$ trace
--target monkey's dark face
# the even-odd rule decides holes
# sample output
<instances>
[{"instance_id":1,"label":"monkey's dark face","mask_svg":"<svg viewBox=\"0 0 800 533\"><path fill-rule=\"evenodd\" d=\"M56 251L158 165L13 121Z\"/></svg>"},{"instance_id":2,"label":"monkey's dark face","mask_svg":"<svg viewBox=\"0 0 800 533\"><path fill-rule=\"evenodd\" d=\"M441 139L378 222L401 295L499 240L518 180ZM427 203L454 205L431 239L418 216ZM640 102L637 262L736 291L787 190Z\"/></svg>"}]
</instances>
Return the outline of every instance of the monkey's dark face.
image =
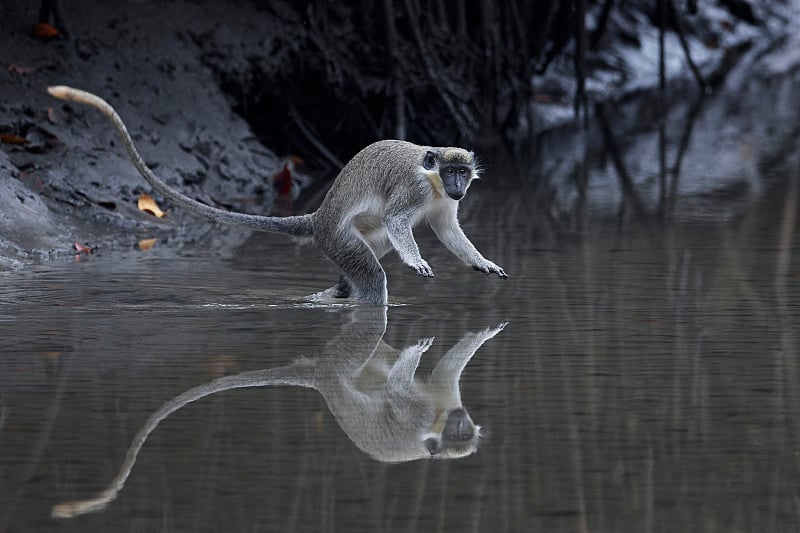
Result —
<instances>
[{"instance_id":1,"label":"monkey's dark face","mask_svg":"<svg viewBox=\"0 0 800 533\"><path fill-rule=\"evenodd\" d=\"M445 165L440 165L439 172L445 191L449 197L455 200L459 200L465 196L470 180L472 173L472 168L466 165L460 164L447 164Z\"/></svg>"},{"instance_id":2,"label":"monkey's dark face","mask_svg":"<svg viewBox=\"0 0 800 533\"><path fill-rule=\"evenodd\" d=\"M433 152L428 151L423 162L423 167L427 170L433 170L438 167L438 174L445 192L452 199L458 201L464 197L474 174L474 165L461 161L444 161Z\"/></svg>"}]
</instances>

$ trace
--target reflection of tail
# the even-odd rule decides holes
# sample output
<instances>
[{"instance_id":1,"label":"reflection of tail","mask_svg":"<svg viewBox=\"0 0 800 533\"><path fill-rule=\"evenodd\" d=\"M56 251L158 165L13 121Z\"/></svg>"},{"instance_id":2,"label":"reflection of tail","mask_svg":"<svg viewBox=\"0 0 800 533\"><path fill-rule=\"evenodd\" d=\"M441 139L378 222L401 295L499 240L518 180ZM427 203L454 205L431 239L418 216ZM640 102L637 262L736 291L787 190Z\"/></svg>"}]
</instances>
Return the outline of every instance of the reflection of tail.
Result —
<instances>
[{"instance_id":1,"label":"reflection of tail","mask_svg":"<svg viewBox=\"0 0 800 533\"><path fill-rule=\"evenodd\" d=\"M187 404L215 393L237 388L273 386L288 385L315 388L315 369L314 362L310 360L302 360L292 365L273 369L254 371L223 377L213 381L193 388L164 403L160 409L149 417L143 426L135 436L127 451L124 462L119 472L106 489L89 499L64 502L53 507L51 516L55 518L70 518L83 514L102 510L109 503L114 500L129 476L139 453L149 435L163 419Z\"/></svg>"},{"instance_id":2,"label":"reflection of tail","mask_svg":"<svg viewBox=\"0 0 800 533\"><path fill-rule=\"evenodd\" d=\"M284 217L277 217L254 215L225 211L196 201L173 189L150 169L139 154L123 122L112 106L101 98L91 93L65 86L48 87L48 92L54 97L91 106L102 112L113 124L133 164L148 183L168 199L193 211L216 221L256 230L288 234L300 237L309 237L313 234L312 215L304 215Z\"/></svg>"}]
</instances>

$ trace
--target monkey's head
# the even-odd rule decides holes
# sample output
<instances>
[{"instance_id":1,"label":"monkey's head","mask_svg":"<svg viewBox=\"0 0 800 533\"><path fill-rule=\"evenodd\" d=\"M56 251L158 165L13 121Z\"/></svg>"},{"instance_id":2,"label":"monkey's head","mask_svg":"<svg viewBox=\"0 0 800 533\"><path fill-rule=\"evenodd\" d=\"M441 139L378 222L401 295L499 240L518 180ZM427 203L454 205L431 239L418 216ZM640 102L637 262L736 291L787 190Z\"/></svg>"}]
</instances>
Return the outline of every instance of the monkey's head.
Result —
<instances>
[{"instance_id":1,"label":"monkey's head","mask_svg":"<svg viewBox=\"0 0 800 533\"><path fill-rule=\"evenodd\" d=\"M444 193L450 198L457 201L464 197L471 181L477 177L474 153L460 148L435 148L427 151L422 162L422 166L435 191L440 194Z\"/></svg>"},{"instance_id":2,"label":"monkey's head","mask_svg":"<svg viewBox=\"0 0 800 533\"><path fill-rule=\"evenodd\" d=\"M424 443L431 456L435 458L446 458L450 459L463 457L473 454L477 449L480 436L480 426L475 425L468 413L462 406L441 414L432 431L425 436Z\"/></svg>"}]
</instances>

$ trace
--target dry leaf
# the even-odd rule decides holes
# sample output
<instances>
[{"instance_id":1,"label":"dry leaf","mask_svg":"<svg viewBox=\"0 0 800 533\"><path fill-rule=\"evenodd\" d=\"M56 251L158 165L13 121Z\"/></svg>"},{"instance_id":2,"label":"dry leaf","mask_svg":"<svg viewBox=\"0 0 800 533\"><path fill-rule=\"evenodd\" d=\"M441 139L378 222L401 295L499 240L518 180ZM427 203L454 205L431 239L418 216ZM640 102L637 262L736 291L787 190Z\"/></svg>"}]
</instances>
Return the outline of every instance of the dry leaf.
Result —
<instances>
[{"instance_id":1,"label":"dry leaf","mask_svg":"<svg viewBox=\"0 0 800 533\"><path fill-rule=\"evenodd\" d=\"M61 36L60 32L53 26L49 24L45 23L39 23L34 26L33 33L32 31L34 37L39 39L46 40L52 39Z\"/></svg>"},{"instance_id":2,"label":"dry leaf","mask_svg":"<svg viewBox=\"0 0 800 533\"><path fill-rule=\"evenodd\" d=\"M93 247L86 245L82 244L78 242L74 242L74 247L78 254L84 253L85 254L90 254L94 252L96 248L97 247Z\"/></svg>"},{"instance_id":3,"label":"dry leaf","mask_svg":"<svg viewBox=\"0 0 800 533\"><path fill-rule=\"evenodd\" d=\"M146 194L141 194L138 199L138 208L142 211L149 213L159 218L163 218L167 215L162 211L153 198Z\"/></svg>"},{"instance_id":4,"label":"dry leaf","mask_svg":"<svg viewBox=\"0 0 800 533\"><path fill-rule=\"evenodd\" d=\"M0 136L0 142L7 144L20 145L24 145L29 143L29 140L23 137L10 133L2 133Z\"/></svg>"},{"instance_id":5,"label":"dry leaf","mask_svg":"<svg viewBox=\"0 0 800 533\"><path fill-rule=\"evenodd\" d=\"M52 108L48 108L47 111L47 118L50 123L55 125L59 124L59 120L57 112Z\"/></svg>"},{"instance_id":6,"label":"dry leaf","mask_svg":"<svg viewBox=\"0 0 800 533\"><path fill-rule=\"evenodd\" d=\"M152 238L148 239L142 239L138 241L138 246L139 250L147 251L152 249L156 243L158 239L156 238Z\"/></svg>"}]
</instances>

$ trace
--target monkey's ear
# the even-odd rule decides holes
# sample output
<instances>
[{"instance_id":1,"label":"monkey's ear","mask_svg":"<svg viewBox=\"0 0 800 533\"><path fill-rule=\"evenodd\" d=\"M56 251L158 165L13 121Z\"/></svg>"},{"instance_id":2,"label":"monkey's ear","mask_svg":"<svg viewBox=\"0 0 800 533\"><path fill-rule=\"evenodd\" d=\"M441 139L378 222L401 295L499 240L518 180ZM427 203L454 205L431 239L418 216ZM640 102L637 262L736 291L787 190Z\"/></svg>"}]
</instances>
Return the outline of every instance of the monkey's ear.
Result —
<instances>
[{"instance_id":1,"label":"monkey's ear","mask_svg":"<svg viewBox=\"0 0 800 533\"><path fill-rule=\"evenodd\" d=\"M427 170L431 170L435 167L436 163L436 157L435 153L431 151L427 151L427 152L423 160L423 168Z\"/></svg>"}]
</instances>

